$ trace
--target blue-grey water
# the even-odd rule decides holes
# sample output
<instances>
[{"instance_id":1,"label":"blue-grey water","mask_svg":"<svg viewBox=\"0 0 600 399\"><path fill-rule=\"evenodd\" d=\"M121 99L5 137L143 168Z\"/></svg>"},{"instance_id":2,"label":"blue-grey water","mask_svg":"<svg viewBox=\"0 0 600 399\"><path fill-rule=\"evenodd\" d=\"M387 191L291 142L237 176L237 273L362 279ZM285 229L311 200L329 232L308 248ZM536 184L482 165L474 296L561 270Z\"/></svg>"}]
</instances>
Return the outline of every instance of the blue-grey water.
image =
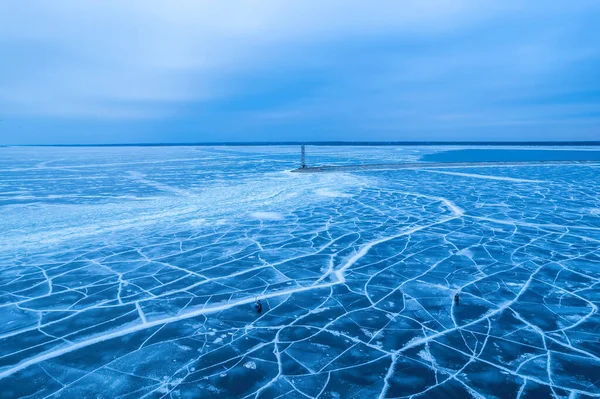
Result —
<instances>
[{"instance_id":1,"label":"blue-grey water","mask_svg":"<svg viewBox=\"0 0 600 399\"><path fill-rule=\"evenodd\" d=\"M473 163L458 167L309 174L290 173L299 161L299 148L286 146L186 147L12 147L0 148L0 398L386 398L402 397L425 398L587 398L600 396L600 164L576 160L598 160L599 148L412 147L308 147L308 165L342 165L423 161L444 162L564 160L561 165L525 164L517 166L483 166ZM264 304L262 314L253 308L257 298Z\"/></svg>"},{"instance_id":2,"label":"blue-grey water","mask_svg":"<svg viewBox=\"0 0 600 399\"><path fill-rule=\"evenodd\" d=\"M498 148L460 149L430 153L423 156L421 160L425 161L440 162L508 162L563 161L600 161L600 150L594 148L573 150L575 149L563 148L540 149L535 148Z\"/></svg>"}]
</instances>

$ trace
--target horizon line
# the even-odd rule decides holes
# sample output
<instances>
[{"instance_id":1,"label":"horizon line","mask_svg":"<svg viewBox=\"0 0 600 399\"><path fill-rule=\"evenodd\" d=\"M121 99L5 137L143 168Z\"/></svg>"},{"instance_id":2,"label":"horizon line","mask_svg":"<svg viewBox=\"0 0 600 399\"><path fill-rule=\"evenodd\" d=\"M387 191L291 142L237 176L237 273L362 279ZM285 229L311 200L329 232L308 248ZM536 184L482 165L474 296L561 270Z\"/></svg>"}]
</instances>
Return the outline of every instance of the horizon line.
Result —
<instances>
[{"instance_id":1,"label":"horizon line","mask_svg":"<svg viewBox=\"0 0 600 399\"><path fill-rule=\"evenodd\" d=\"M510 146L527 145L588 146L600 146L600 141L582 140L563 140L539 141L533 140L517 141L436 141L426 140L428 141L249 141L245 142L239 141L207 142L187 142L171 143L167 142L133 143L95 143L83 144L79 143L59 144L0 144L0 147L150 147L173 146L248 146L301 145L330 146L417 146L421 145L425 146L446 145L506 145Z\"/></svg>"}]
</instances>

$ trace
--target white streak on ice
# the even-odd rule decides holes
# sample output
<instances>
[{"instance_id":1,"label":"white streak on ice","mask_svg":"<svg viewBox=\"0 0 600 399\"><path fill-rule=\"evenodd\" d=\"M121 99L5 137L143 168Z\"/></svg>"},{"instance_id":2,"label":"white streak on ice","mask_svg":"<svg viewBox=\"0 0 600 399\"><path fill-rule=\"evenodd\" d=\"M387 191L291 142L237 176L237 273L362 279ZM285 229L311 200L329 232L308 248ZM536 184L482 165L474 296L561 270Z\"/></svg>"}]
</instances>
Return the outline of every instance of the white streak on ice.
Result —
<instances>
[{"instance_id":1,"label":"white streak on ice","mask_svg":"<svg viewBox=\"0 0 600 399\"><path fill-rule=\"evenodd\" d=\"M265 220L282 220L286 217L281 213L275 212L268 212L263 211L259 212L252 212L248 215L254 219Z\"/></svg>"},{"instance_id":2,"label":"white streak on ice","mask_svg":"<svg viewBox=\"0 0 600 399\"><path fill-rule=\"evenodd\" d=\"M545 183L548 181L538 180L534 180L514 178L501 176L496 176L476 174L443 171L430 169L418 169L418 170L431 173L435 173L465 177L477 178L491 180L506 181L522 183Z\"/></svg>"}]
</instances>

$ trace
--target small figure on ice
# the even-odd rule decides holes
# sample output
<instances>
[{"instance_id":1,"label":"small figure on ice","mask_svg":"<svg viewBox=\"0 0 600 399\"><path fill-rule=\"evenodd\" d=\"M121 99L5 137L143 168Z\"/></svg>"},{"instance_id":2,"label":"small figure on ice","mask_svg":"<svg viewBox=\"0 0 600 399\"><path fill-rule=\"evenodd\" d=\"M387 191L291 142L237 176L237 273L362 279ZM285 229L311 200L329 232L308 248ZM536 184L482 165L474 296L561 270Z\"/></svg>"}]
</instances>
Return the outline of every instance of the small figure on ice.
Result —
<instances>
[{"instance_id":1,"label":"small figure on ice","mask_svg":"<svg viewBox=\"0 0 600 399\"><path fill-rule=\"evenodd\" d=\"M455 304L458 306L459 304L459 295L457 292L454 297Z\"/></svg>"},{"instance_id":2,"label":"small figure on ice","mask_svg":"<svg viewBox=\"0 0 600 399\"><path fill-rule=\"evenodd\" d=\"M262 304L260 300L261 299L258 299L255 304L255 308L256 308L258 314L259 312L259 315L262 311Z\"/></svg>"}]
</instances>

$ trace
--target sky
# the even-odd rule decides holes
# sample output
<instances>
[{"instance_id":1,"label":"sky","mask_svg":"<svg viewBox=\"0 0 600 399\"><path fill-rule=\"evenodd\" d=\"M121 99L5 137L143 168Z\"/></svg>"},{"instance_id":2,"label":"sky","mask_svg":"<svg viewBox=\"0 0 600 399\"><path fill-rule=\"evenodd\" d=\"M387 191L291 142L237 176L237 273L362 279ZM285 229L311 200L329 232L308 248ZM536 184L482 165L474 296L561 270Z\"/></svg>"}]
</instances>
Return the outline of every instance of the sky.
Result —
<instances>
[{"instance_id":1,"label":"sky","mask_svg":"<svg viewBox=\"0 0 600 399\"><path fill-rule=\"evenodd\" d=\"M0 144L75 144L276 141L427 141L600 140L600 1L506 0L363 0L244 0L194 1L114 0L92 1L68 0L0 0Z\"/></svg>"}]
</instances>

